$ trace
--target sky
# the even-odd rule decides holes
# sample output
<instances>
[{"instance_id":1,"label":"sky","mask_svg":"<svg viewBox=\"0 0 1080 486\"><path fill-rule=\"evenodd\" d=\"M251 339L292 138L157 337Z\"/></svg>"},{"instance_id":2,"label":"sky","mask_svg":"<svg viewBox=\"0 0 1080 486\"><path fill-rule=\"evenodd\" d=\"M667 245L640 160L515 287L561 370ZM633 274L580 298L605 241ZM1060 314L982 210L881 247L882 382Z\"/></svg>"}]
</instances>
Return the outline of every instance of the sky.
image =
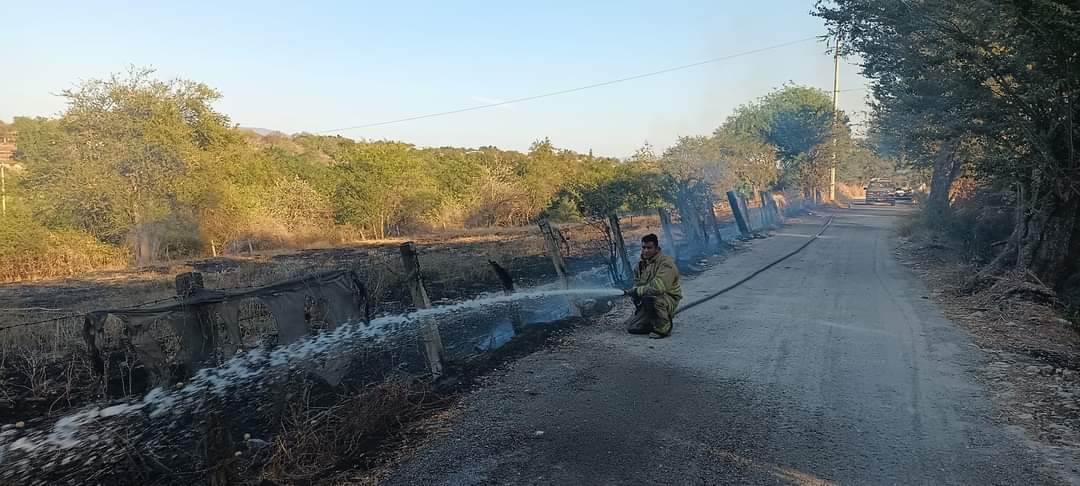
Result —
<instances>
[{"instance_id":1,"label":"sky","mask_svg":"<svg viewBox=\"0 0 1080 486\"><path fill-rule=\"evenodd\" d=\"M421 2L272 2L119 2L19 2L0 0L5 20L3 72L0 76L0 120L9 121L15 116L56 116L66 107L59 93L83 80L103 78L132 66L153 67L161 78L179 77L205 83L224 95L215 107L239 125L291 132L327 132L357 139L406 141L421 146L496 146L524 151L534 141L548 136L557 147L624 158L647 141L660 151L685 135L709 134L737 107L789 82L832 90L833 64L825 43L815 40L686 69L575 92L469 112L360 129L331 130L494 103L594 84L753 50L824 34L823 21L810 15L812 0L676 1ZM841 65L839 106L858 121L865 112L866 81L850 61Z\"/></svg>"}]
</instances>

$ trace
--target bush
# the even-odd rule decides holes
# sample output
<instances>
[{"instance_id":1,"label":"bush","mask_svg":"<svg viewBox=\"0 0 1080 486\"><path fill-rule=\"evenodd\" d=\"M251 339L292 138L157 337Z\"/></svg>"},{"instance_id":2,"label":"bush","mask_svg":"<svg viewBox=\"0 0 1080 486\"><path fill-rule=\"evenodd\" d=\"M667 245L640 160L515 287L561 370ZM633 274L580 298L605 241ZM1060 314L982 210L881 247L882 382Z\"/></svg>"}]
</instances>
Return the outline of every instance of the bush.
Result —
<instances>
[{"instance_id":1,"label":"bush","mask_svg":"<svg viewBox=\"0 0 1080 486\"><path fill-rule=\"evenodd\" d=\"M28 214L9 214L0 228L0 241L6 242L0 246L0 281L11 281L69 276L88 271L125 266L130 261L127 252L123 249L103 243L84 232L76 230L51 231L33 220Z\"/></svg>"},{"instance_id":2,"label":"bush","mask_svg":"<svg viewBox=\"0 0 1080 486\"><path fill-rule=\"evenodd\" d=\"M954 212L940 222L943 233L960 244L964 251L966 258L975 263L987 263L995 257L1010 236L1014 227L1015 215L1014 203L1009 198L1009 193L997 191L989 188L974 190L968 198L954 202Z\"/></svg>"},{"instance_id":3,"label":"bush","mask_svg":"<svg viewBox=\"0 0 1080 486\"><path fill-rule=\"evenodd\" d=\"M897 227L897 232L899 236L906 238L920 238L925 236L928 229L922 213L905 218Z\"/></svg>"}]
</instances>

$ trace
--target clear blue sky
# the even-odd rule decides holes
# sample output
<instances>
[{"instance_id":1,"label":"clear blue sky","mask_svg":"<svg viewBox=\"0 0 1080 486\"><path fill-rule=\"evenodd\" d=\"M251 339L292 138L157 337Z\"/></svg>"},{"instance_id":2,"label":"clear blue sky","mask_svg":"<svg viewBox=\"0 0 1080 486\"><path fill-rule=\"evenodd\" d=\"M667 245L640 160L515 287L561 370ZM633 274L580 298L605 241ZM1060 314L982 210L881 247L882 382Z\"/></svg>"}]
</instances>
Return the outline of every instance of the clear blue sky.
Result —
<instances>
[{"instance_id":1,"label":"clear blue sky","mask_svg":"<svg viewBox=\"0 0 1080 486\"><path fill-rule=\"evenodd\" d=\"M4 71L0 76L0 119L8 121L15 115L55 115L65 108L57 93L83 79L101 78L132 65L155 67L161 77L182 77L206 83L224 93L218 108L238 124L292 132L325 130L454 109L574 87L713 58L824 33L822 21L809 15L812 0L630 2L626 1L560 2L320 2L17 2L5 0ZM592 90L467 113L341 133L352 138L403 140L420 145L495 146L524 150L533 140L547 136L559 147L625 157L646 140L662 150L679 136L710 133L735 107L789 81L831 90L833 65L824 44L813 42ZM840 107L851 113L865 110L864 92L841 92ZM841 67L841 89L865 86L854 65Z\"/></svg>"}]
</instances>

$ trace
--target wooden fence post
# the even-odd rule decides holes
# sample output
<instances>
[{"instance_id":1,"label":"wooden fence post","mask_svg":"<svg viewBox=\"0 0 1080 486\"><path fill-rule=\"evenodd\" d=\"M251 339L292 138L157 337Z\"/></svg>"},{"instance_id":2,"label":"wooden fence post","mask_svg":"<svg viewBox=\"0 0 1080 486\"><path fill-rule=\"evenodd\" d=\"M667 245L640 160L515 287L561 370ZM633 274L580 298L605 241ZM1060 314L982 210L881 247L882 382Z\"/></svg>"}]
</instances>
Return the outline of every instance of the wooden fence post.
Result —
<instances>
[{"instance_id":1,"label":"wooden fence post","mask_svg":"<svg viewBox=\"0 0 1080 486\"><path fill-rule=\"evenodd\" d=\"M677 244L673 236L672 226L670 213L664 208L658 208L658 212L661 224L662 231L664 239L664 246L667 250L667 253L677 262L679 258Z\"/></svg>"},{"instance_id":2,"label":"wooden fence post","mask_svg":"<svg viewBox=\"0 0 1080 486\"><path fill-rule=\"evenodd\" d=\"M562 257L556 237L549 223L546 219L540 218L537 223L543 235L545 242L545 246L559 279L561 287L564 289L569 289L569 283L567 275L565 263ZM582 315L576 301L572 297L568 297L570 304L570 315L576 317Z\"/></svg>"},{"instance_id":3,"label":"wooden fence post","mask_svg":"<svg viewBox=\"0 0 1080 486\"><path fill-rule=\"evenodd\" d=\"M623 237L617 213L611 213L608 218L609 223L616 248L618 262L620 267L619 272L621 275L621 281L625 283L633 279L633 273L626 247Z\"/></svg>"},{"instance_id":4,"label":"wooden fence post","mask_svg":"<svg viewBox=\"0 0 1080 486\"><path fill-rule=\"evenodd\" d=\"M746 215L741 207L739 198L734 191L728 191L726 194L738 227L740 234L744 237L750 237L750 228L746 220Z\"/></svg>"},{"instance_id":5,"label":"wooden fence post","mask_svg":"<svg viewBox=\"0 0 1080 486\"><path fill-rule=\"evenodd\" d=\"M402 259L403 267L406 273L406 284L408 286L414 306L418 309L425 309L431 307L431 302L423 283L422 278L417 251L413 242L409 241L401 244L399 248Z\"/></svg>"},{"instance_id":6,"label":"wooden fence post","mask_svg":"<svg viewBox=\"0 0 1080 486\"><path fill-rule=\"evenodd\" d=\"M489 264L497 275L503 288L504 295L508 296L512 295L515 289L512 277L510 273L496 262L489 259ZM520 311L520 307L517 303L512 301L510 304L511 319L512 327L516 333L521 332L524 326Z\"/></svg>"},{"instance_id":7,"label":"wooden fence post","mask_svg":"<svg viewBox=\"0 0 1080 486\"><path fill-rule=\"evenodd\" d=\"M561 284L565 289L568 285L565 263L560 252L557 240L553 232L549 222L545 219L539 219L538 224L545 241L545 246Z\"/></svg>"},{"instance_id":8,"label":"wooden fence post","mask_svg":"<svg viewBox=\"0 0 1080 486\"><path fill-rule=\"evenodd\" d=\"M406 280L414 305L418 309L431 308L431 302L423 283L417 251L413 242L405 242L399 246L403 266L406 273ZM424 323L422 330L422 336L430 370L433 376L438 377L443 374L444 351L437 323L433 319Z\"/></svg>"}]
</instances>

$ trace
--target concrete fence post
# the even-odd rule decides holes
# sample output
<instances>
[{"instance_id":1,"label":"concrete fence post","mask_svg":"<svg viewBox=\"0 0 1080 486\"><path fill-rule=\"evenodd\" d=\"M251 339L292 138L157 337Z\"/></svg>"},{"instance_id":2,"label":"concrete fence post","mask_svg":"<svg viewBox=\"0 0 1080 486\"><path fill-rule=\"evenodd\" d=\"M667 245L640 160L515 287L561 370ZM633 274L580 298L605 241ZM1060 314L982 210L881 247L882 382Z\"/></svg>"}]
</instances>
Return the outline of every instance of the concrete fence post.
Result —
<instances>
[{"instance_id":1,"label":"concrete fence post","mask_svg":"<svg viewBox=\"0 0 1080 486\"><path fill-rule=\"evenodd\" d=\"M765 226L773 227L777 225L771 213L771 207L769 203L769 197L765 191L759 191L759 194L761 202L761 207L760 211Z\"/></svg>"},{"instance_id":2,"label":"concrete fence post","mask_svg":"<svg viewBox=\"0 0 1080 486\"><path fill-rule=\"evenodd\" d=\"M716 247L718 251L723 247L723 237L720 226L719 219L716 214L716 201L713 195L711 193L708 199L708 206L706 216L708 220L708 227L709 225L716 239Z\"/></svg>"},{"instance_id":3,"label":"concrete fence post","mask_svg":"<svg viewBox=\"0 0 1080 486\"><path fill-rule=\"evenodd\" d=\"M782 211L779 205L774 198L770 195L768 199L770 211L774 218L775 223L778 227L784 225L784 216Z\"/></svg>"},{"instance_id":4,"label":"concrete fence post","mask_svg":"<svg viewBox=\"0 0 1080 486\"><path fill-rule=\"evenodd\" d=\"M754 215L752 209L746 196L739 194L738 197L740 201L740 205L744 213L748 228L751 234L752 233L759 228L754 219Z\"/></svg>"},{"instance_id":5,"label":"concrete fence post","mask_svg":"<svg viewBox=\"0 0 1080 486\"><path fill-rule=\"evenodd\" d=\"M746 219L746 213L744 212L739 198L734 191L728 191L726 194L738 227L740 234L744 237L750 237L750 228Z\"/></svg>"}]
</instances>

